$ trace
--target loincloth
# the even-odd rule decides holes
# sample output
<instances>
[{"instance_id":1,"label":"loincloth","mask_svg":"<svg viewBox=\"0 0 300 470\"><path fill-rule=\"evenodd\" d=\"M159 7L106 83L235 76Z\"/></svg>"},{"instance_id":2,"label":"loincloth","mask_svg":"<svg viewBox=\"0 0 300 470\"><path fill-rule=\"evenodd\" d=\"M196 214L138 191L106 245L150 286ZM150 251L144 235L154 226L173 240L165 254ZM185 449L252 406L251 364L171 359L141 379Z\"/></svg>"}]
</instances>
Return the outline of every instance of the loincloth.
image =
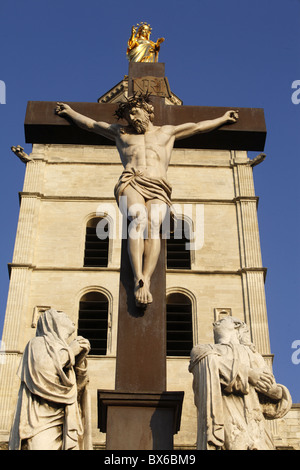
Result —
<instances>
[{"instance_id":1,"label":"loincloth","mask_svg":"<svg viewBox=\"0 0 300 470\"><path fill-rule=\"evenodd\" d=\"M119 200L123 193L126 187L129 185L135 189L146 201L153 199L159 199L166 203L170 208L172 205L171 199L172 187L165 178L155 178L145 177L140 170L136 170L133 168L129 170L124 170L119 179L115 187L114 192L117 203L119 204Z\"/></svg>"},{"instance_id":2,"label":"loincloth","mask_svg":"<svg viewBox=\"0 0 300 470\"><path fill-rule=\"evenodd\" d=\"M142 171L132 168L129 170L124 170L119 179L115 187L114 192L115 197L119 206L119 200L127 186L129 185L137 191L144 198L145 202L155 199L158 199L167 204L173 223L176 219L176 213L172 204L171 199L172 188L166 178L156 178L144 176Z\"/></svg>"}]
</instances>

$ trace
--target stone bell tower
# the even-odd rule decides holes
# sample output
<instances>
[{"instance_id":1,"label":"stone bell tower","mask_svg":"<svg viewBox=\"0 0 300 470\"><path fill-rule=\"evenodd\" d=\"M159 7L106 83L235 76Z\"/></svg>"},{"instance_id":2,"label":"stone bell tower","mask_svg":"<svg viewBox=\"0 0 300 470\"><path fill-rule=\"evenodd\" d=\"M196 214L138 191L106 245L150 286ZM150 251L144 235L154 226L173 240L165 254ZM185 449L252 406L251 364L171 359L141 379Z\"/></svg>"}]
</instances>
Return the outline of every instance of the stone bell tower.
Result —
<instances>
[{"instance_id":1,"label":"stone bell tower","mask_svg":"<svg viewBox=\"0 0 300 470\"><path fill-rule=\"evenodd\" d=\"M103 137L84 131L55 115L55 102L28 102L25 120L25 141L32 144L32 154L25 160L26 172L23 190L20 194L20 212L13 259L9 266L10 284L3 335L6 350L1 355L0 406L0 430L2 442L7 442L20 383L16 373L24 347L35 334L37 318L41 312L50 307L65 311L77 323L78 332L90 340L92 349L88 360L93 420L93 444L95 449L105 449L108 444L107 418L113 420L115 408L110 411L112 394L122 377L118 345L124 336L120 321L120 285L122 220L113 195L113 188L122 170L118 153L112 142ZM263 109L239 108L239 122L232 126L225 126L208 134L196 135L176 142L167 176L173 187L172 200L182 221L182 236L173 235L165 244L166 279L157 286L165 300L163 369L162 383L155 392L173 393L177 400L172 405L164 394L163 410L173 405L174 414L170 421L171 444L176 449L195 449L197 419L192 390L192 378L188 371L189 353L193 345L202 342L212 342L212 322L225 315L232 315L245 321L251 328L252 338L260 353L272 363L264 286L266 271L262 263L257 216L258 199L254 190L253 169L263 158L266 132ZM130 63L129 74L94 103L69 103L73 109L98 121L115 122L114 114L117 102L125 99L136 91L150 90L154 103L155 125L196 122L221 116L228 108L186 106L171 92L164 64ZM150 392L151 374L158 380L151 368L151 357L145 357L142 366L144 375L138 392ZM106 240L98 240L96 226L102 220L109 235ZM155 448L153 428L149 430L146 444ZM250 160L246 151L257 151L261 155L256 159ZM129 350L131 337L126 339L123 348ZM158 346L154 340L152 347L154 355ZM295 445L286 439L280 445ZM136 414L137 401L132 402Z\"/></svg>"}]
</instances>

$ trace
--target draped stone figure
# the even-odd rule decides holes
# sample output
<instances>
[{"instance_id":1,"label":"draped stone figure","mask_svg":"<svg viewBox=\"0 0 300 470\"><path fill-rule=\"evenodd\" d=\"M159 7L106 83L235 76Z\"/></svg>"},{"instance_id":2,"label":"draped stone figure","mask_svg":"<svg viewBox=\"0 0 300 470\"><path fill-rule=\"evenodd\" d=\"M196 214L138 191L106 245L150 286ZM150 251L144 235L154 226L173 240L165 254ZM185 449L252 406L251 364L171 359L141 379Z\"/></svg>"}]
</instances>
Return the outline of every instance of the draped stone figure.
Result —
<instances>
[{"instance_id":1,"label":"draped stone figure","mask_svg":"<svg viewBox=\"0 0 300 470\"><path fill-rule=\"evenodd\" d=\"M230 316L214 323L215 344L201 344L194 347L191 353L189 370L193 375L193 386L195 403L198 413L197 450L275 450L272 437L266 425L266 420L281 418L290 410L292 401L289 391L285 386L276 383L274 376L261 355L255 350L255 346L251 343L249 329L245 323Z\"/></svg>"},{"instance_id":2,"label":"draped stone figure","mask_svg":"<svg viewBox=\"0 0 300 470\"><path fill-rule=\"evenodd\" d=\"M90 403L87 387L88 381L86 357L90 349L89 341L82 337L78 337L68 345L67 340L75 331L75 325L64 312L49 309L41 315L38 321L36 335L26 346L18 371L18 375L21 381L15 414L10 436L9 450L92 450L91 439L91 428Z\"/></svg>"}]
</instances>

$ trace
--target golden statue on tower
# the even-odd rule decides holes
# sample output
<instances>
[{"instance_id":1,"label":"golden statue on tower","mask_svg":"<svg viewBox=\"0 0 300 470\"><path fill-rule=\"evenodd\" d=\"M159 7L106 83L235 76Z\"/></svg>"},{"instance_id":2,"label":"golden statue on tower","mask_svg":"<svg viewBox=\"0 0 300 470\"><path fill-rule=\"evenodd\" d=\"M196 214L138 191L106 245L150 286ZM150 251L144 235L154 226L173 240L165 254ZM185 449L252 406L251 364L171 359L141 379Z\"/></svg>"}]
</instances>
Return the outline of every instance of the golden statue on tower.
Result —
<instances>
[{"instance_id":1,"label":"golden statue on tower","mask_svg":"<svg viewBox=\"0 0 300 470\"><path fill-rule=\"evenodd\" d=\"M127 57L130 62L158 62L158 54L160 49L160 45L165 39L160 37L156 42L156 43L150 40L150 36L152 29L146 22L142 22L135 27L134 25L132 28L131 35L128 42Z\"/></svg>"}]
</instances>

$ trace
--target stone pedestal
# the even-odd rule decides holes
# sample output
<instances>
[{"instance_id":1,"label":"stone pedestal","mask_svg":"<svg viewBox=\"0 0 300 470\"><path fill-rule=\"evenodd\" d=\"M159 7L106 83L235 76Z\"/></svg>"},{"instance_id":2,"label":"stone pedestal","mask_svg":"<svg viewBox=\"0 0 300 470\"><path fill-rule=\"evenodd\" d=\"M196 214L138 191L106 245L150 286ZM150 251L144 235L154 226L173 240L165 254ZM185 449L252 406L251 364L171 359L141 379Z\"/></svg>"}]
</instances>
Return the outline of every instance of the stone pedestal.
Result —
<instances>
[{"instance_id":1,"label":"stone pedestal","mask_svg":"<svg viewBox=\"0 0 300 470\"><path fill-rule=\"evenodd\" d=\"M106 450L173 450L173 435L179 431L183 396L183 392L167 392L159 393L143 392L135 393L112 391L98 391L98 426L101 432L107 432Z\"/></svg>"}]
</instances>

